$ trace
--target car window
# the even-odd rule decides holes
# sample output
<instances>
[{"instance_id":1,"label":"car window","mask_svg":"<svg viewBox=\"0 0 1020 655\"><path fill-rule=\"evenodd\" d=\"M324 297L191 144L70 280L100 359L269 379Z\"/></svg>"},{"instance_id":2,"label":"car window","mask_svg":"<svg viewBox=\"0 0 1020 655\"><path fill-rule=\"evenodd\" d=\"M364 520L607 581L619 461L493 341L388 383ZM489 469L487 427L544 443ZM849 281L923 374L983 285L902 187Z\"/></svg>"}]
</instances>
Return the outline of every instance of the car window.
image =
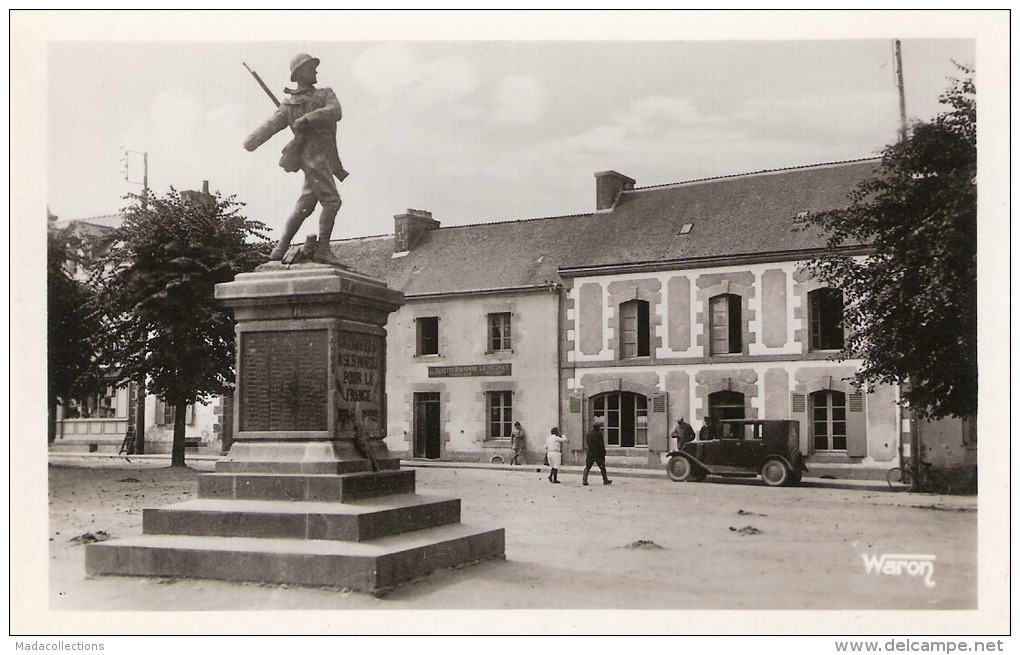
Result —
<instances>
[{"instance_id":1,"label":"car window","mask_svg":"<svg viewBox=\"0 0 1020 655\"><path fill-rule=\"evenodd\" d=\"M746 440L754 440L760 438L760 426L756 424L746 424L743 426L744 430L743 439Z\"/></svg>"}]
</instances>

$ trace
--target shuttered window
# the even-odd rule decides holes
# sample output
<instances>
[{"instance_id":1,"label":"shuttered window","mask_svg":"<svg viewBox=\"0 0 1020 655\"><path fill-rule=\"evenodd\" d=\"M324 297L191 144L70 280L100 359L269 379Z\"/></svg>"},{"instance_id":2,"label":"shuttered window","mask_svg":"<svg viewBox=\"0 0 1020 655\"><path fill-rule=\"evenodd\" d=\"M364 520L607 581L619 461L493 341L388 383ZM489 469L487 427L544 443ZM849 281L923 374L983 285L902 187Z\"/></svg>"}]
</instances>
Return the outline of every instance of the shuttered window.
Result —
<instances>
[{"instance_id":1,"label":"shuttered window","mask_svg":"<svg viewBox=\"0 0 1020 655\"><path fill-rule=\"evenodd\" d=\"M641 300L633 300L620 304L621 359L650 356L649 312L649 303Z\"/></svg>"},{"instance_id":2,"label":"shuttered window","mask_svg":"<svg viewBox=\"0 0 1020 655\"><path fill-rule=\"evenodd\" d=\"M838 350L844 347L843 315L843 295L840 290L831 288L820 288L809 293L810 328L810 350Z\"/></svg>"},{"instance_id":3,"label":"shuttered window","mask_svg":"<svg viewBox=\"0 0 1020 655\"><path fill-rule=\"evenodd\" d=\"M711 355L741 353L742 346L741 296L733 294L723 294L710 299L710 334L711 338L710 351Z\"/></svg>"},{"instance_id":4,"label":"shuttered window","mask_svg":"<svg viewBox=\"0 0 1020 655\"><path fill-rule=\"evenodd\" d=\"M812 430L815 451L847 451L847 417L846 394L833 390L823 390L811 394L811 404Z\"/></svg>"}]
</instances>

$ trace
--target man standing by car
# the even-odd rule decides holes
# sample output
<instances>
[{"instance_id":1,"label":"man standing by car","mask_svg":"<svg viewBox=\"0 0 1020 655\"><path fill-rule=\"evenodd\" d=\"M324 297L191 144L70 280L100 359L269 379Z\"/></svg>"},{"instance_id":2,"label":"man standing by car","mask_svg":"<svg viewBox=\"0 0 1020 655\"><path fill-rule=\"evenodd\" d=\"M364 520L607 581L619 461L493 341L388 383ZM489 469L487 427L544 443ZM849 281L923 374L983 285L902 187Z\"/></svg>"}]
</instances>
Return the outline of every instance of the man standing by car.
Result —
<instances>
[{"instance_id":1,"label":"man standing by car","mask_svg":"<svg viewBox=\"0 0 1020 655\"><path fill-rule=\"evenodd\" d=\"M695 440L696 436L695 432L692 426L684 421L683 416L677 420L677 426L674 430L671 436L676 440L676 450L680 451L685 443Z\"/></svg>"},{"instance_id":2,"label":"man standing by car","mask_svg":"<svg viewBox=\"0 0 1020 655\"><path fill-rule=\"evenodd\" d=\"M612 483L608 478L605 465L606 455L606 451L601 422L596 420L586 436L586 459L585 468L583 474L582 484L588 486L588 475L593 464L597 464L602 474L603 484L608 485Z\"/></svg>"},{"instance_id":3,"label":"man standing by car","mask_svg":"<svg viewBox=\"0 0 1020 655\"><path fill-rule=\"evenodd\" d=\"M719 438L719 430L714 418L710 416L706 416L704 419L704 424L699 432L698 437L698 441L710 441Z\"/></svg>"}]
</instances>

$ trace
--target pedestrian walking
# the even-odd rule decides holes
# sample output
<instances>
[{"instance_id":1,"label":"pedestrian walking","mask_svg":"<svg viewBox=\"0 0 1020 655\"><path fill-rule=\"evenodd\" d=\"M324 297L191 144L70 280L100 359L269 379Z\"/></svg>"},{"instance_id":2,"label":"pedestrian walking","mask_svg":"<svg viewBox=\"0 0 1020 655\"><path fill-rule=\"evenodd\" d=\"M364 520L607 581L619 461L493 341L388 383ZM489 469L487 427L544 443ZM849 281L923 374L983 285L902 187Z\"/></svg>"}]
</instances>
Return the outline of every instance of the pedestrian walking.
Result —
<instances>
[{"instance_id":1,"label":"pedestrian walking","mask_svg":"<svg viewBox=\"0 0 1020 655\"><path fill-rule=\"evenodd\" d=\"M559 483L557 473L562 461L561 445L568 440L564 437L560 436L560 432L558 428L554 427L546 441L545 446L547 453L547 458L550 466L549 481L553 483Z\"/></svg>"},{"instance_id":2,"label":"pedestrian walking","mask_svg":"<svg viewBox=\"0 0 1020 655\"><path fill-rule=\"evenodd\" d=\"M512 465L523 465L523 455L525 448L526 437L520 422L515 422L511 435L511 443L514 453L510 463Z\"/></svg>"},{"instance_id":3,"label":"pedestrian walking","mask_svg":"<svg viewBox=\"0 0 1020 655\"><path fill-rule=\"evenodd\" d=\"M683 417L682 417L677 420L677 425L671 435L676 441L676 450L681 450L684 444L685 444L696 439L696 434L693 428L690 424L686 423Z\"/></svg>"},{"instance_id":4,"label":"pedestrian walking","mask_svg":"<svg viewBox=\"0 0 1020 655\"><path fill-rule=\"evenodd\" d=\"M606 450L601 421L595 421L586 436L586 459L582 482L583 485L588 486L588 475L593 464L597 464L601 472L604 486L613 483L608 478L605 464L606 456Z\"/></svg>"}]
</instances>

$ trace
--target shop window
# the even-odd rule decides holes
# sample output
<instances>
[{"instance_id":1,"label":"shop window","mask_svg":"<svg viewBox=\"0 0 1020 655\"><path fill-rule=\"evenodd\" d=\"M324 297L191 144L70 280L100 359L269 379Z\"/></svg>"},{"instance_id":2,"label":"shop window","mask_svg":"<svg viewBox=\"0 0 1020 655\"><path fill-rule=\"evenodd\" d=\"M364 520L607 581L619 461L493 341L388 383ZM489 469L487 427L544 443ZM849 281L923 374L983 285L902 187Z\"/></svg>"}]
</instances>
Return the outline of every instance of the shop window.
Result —
<instances>
[{"instance_id":1,"label":"shop window","mask_svg":"<svg viewBox=\"0 0 1020 655\"><path fill-rule=\"evenodd\" d=\"M812 291L808 294L810 321L810 350L838 350L844 348L843 313L843 295L840 290L826 287Z\"/></svg>"},{"instance_id":2,"label":"shop window","mask_svg":"<svg viewBox=\"0 0 1020 655\"><path fill-rule=\"evenodd\" d=\"M846 395L840 391L830 390L822 390L811 394L811 428L815 452L843 452L847 450L847 416Z\"/></svg>"},{"instance_id":3,"label":"shop window","mask_svg":"<svg viewBox=\"0 0 1020 655\"><path fill-rule=\"evenodd\" d=\"M631 300L620 305L620 322L621 358L647 357L650 353L649 302L641 300Z\"/></svg>"},{"instance_id":4,"label":"shop window","mask_svg":"<svg viewBox=\"0 0 1020 655\"><path fill-rule=\"evenodd\" d=\"M438 317L423 317L416 320L416 353L419 356L434 355L439 355L439 321Z\"/></svg>"},{"instance_id":5,"label":"shop window","mask_svg":"<svg viewBox=\"0 0 1020 655\"><path fill-rule=\"evenodd\" d=\"M732 391L720 391L709 394L708 398L709 416L717 420L728 419L745 419L745 397L743 393Z\"/></svg>"},{"instance_id":6,"label":"shop window","mask_svg":"<svg viewBox=\"0 0 1020 655\"><path fill-rule=\"evenodd\" d=\"M601 421L607 445L619 447L648 447L648 405L647 398L640 394L629 392L613 392L597 396L592 399L593 419Z\"/></svg>"},{"instance_id":7,"label":"shop window","mask_svg":"<svg viewBox=\"0 0 1020 655\"><path fill-rule=\"evenodd\" d=\"M723 294L710 298L710 352L713 355L741 353L742 347L741 296L733 294Z\"/></svg>"},{"instance_id":8,"label":"shop window","mask_svg":"<svg viewBox=\"0 0 1020 655\"><path fill-rule=\"evenodd\" d=\"M506 352L512 350L511 331L511 315L508 311L503 313L492 313L488 315L488 336L489 352Z\"/></svg>"},{"instance_id":9,"label":"shop window","mask_svg":"<svg viewBox=\"0 0 1020 655\"><path fill-rule=\"evenodd\" d=\"M488 439L510 439L513 424L512 391L491 391L486 393L488 409Z\"/></svg>"},{"instance_id":10,"label":"shop window","mask_svg":"<svg viewBox=\"0 0 1020 655\"><path fill-rule=\"evenodd\" d=\"M116 418L118 409L117 402L117 388L113 386L107 386L101 394L90 395L81 400L71 400L65 409L64 418L84 418L101 419Z\"/></svg>"}]
</instances>

